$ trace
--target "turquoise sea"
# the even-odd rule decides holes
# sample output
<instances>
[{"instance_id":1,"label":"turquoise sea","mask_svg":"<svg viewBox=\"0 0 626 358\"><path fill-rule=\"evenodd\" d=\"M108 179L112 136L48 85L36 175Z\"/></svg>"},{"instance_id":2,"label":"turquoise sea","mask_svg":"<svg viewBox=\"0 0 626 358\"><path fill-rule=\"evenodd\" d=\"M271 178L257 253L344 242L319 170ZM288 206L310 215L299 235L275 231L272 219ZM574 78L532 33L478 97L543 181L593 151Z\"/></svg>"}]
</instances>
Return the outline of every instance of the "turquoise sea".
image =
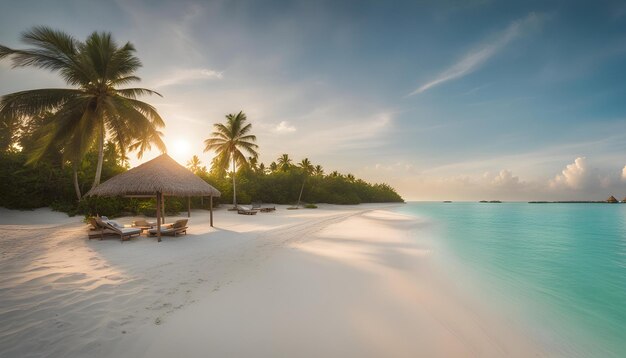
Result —
<instances>
[{"instance_id":1,"label":"turquoise sea","mask_svg":"<svg viewBox=\"0 0 626 358\"><path fill-rule=\"evenodd\" d=\"M413 203L397 208L398 212L413 215L431 224L434 239L457 264L457 272L467 273L472 279L464 279L464 284L480 287L480 291L504 309L510 309L546 344L562 348L563 355L586 357L626 357L626 204L539 204L517 203Z\"/></svg>"}]
</instances>

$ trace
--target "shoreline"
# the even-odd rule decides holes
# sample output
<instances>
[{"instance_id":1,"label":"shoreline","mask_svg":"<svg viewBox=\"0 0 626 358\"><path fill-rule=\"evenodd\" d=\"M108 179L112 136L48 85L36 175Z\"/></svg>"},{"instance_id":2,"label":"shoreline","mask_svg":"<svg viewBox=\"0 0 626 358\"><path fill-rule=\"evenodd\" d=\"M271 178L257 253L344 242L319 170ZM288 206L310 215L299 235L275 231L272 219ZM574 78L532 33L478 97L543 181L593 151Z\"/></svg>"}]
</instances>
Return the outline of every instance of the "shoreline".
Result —
<instances>
[{"instance_id":1,"label":"shoreline","mask_svg":"<svg viewBox=\"0 0 626 358\"><path fill-rule=\"evenodd\" d=\"M210 228L203 212L192 211L189 235L166 239L160 244L144 238L121 244L117 239L87 241L84 224L72 223L55 228L17 230L0 224L0 243L3 253L0 267L10 274L0 280L0 318L9 324L0 333L0 354L10 356L44 351L51 356L79 356L87 354L96 357L131 356L271 356L435 356L526 356L548 352L518 327L512 327L459 289L437 266L436 248L428 239L414 238L416 231L426 237L429 223L387 210L400 204L353 206L322 205L319 209L288 211L279 206L276 214L259 214L251 218L222 210L216 211L215 228ZM39 246L25 245L24 241L42 241ZM122 224L133 218L120 218ZM29 258L34 265L24 265Z\"/></svg>"}]
</instances>

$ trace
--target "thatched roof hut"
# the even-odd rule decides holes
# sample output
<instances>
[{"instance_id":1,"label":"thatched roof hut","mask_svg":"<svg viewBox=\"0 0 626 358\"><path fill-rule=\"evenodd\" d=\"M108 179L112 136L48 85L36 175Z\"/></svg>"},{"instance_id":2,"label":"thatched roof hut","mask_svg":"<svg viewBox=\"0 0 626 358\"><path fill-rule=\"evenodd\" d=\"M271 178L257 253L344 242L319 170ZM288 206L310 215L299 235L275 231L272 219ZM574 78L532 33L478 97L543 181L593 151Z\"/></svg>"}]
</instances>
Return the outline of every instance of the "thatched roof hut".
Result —
<instances>
[{"instance_id":1,"label":"thatched roof hut","mask_svg":"<svg viewBox=\"0 0 626 358\"><path fill-rule=\"evenodd\" d=\"M151 160L116 176L101 184L88 192L85 196L115 196L138 197L157 197L157 216L159 239L160 240L161 211L163 196L178 196L182 197L201 196L207 196L211 198L210 214L211 226L213 225L212 204L212 198L221 196L220 192L174 160L165 153Z\"/></svg>"},{"instance_id":2,"label":"thatched roof hut","mask_svg":"<svg viewBox=\"0 0 626 358\"><path fill-rule=\"evenodd\" d=\"M151 160L116 176L101 184L86 194L88 196L133 196L137 197L146 196L153 196L158 192L168 196L211 196L218 197L221 195L219 191L178 163L165 153Z\"/></svg>"},{"instance_id":3,"label":"thatched roof hut","mask_svg":"<svg viewBox=\"0 0 626 358\"><path fill-rule=\"evenodd\" d=\"M608 203L618 203L618 201L614 196L610 196L606 201Z\"/></svg>"}]
</instances>

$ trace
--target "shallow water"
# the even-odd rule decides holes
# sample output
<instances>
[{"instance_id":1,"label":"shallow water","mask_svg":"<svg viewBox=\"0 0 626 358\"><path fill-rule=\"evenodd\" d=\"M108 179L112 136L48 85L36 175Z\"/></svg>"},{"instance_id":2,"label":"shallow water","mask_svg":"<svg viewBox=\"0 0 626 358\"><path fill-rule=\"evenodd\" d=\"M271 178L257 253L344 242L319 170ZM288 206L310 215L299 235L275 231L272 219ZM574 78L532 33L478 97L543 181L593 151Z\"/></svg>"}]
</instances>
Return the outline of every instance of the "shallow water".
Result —
<instances>
[{"instance_id":1,"label":"shallow water","mask_svg":"<svg viewBox=\"0 0 626 358\"><path fill-rule=\"evenodd\" d=\"M626 204L560 204L494 203L409 203L396 210L402 213L414 215L431 220L437 228L435 238L461 267L472 272L481 284L487 286L502 305L525 313L524 318L547 343L562 346L570 354L585 357L626 357Z\"/></svg>"}]
</instances>

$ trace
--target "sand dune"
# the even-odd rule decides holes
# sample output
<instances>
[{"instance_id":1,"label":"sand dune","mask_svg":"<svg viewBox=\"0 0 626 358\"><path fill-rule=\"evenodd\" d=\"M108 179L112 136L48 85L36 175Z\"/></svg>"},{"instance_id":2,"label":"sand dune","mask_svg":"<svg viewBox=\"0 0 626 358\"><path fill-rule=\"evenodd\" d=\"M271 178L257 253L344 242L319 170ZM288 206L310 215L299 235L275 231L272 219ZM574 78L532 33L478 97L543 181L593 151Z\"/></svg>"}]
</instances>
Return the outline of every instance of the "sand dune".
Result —
<instances>
[{"instance_id":1,"label":"sand dune","mask_svg":"<svg viewBox=\"0 0 626 358\"><path fill-rule=\"evenodd\" d=\"M276 212L246 217L222 210L216 213L214 229L209 226L207 212L193 211L188 236L165 238L161 244L144 237L122 243L115 239L86 240L86 224L67 219L54 227L43 211L37 213L41 221L27 220L33 213L10 214L19 225L0 225L0 323L0 357L44 356L49 357L204 357L208 356L257 357L296 356L301 357L518 356L546 353L530 336L483 307L459 289L437 267L436 250L428 238L428 223L387 211L374 204L350 207L325 206L316 210L287 211L283 206ZM121 218L121 223L129 223L134 218Z\"/></svg>"}]
</instances>

